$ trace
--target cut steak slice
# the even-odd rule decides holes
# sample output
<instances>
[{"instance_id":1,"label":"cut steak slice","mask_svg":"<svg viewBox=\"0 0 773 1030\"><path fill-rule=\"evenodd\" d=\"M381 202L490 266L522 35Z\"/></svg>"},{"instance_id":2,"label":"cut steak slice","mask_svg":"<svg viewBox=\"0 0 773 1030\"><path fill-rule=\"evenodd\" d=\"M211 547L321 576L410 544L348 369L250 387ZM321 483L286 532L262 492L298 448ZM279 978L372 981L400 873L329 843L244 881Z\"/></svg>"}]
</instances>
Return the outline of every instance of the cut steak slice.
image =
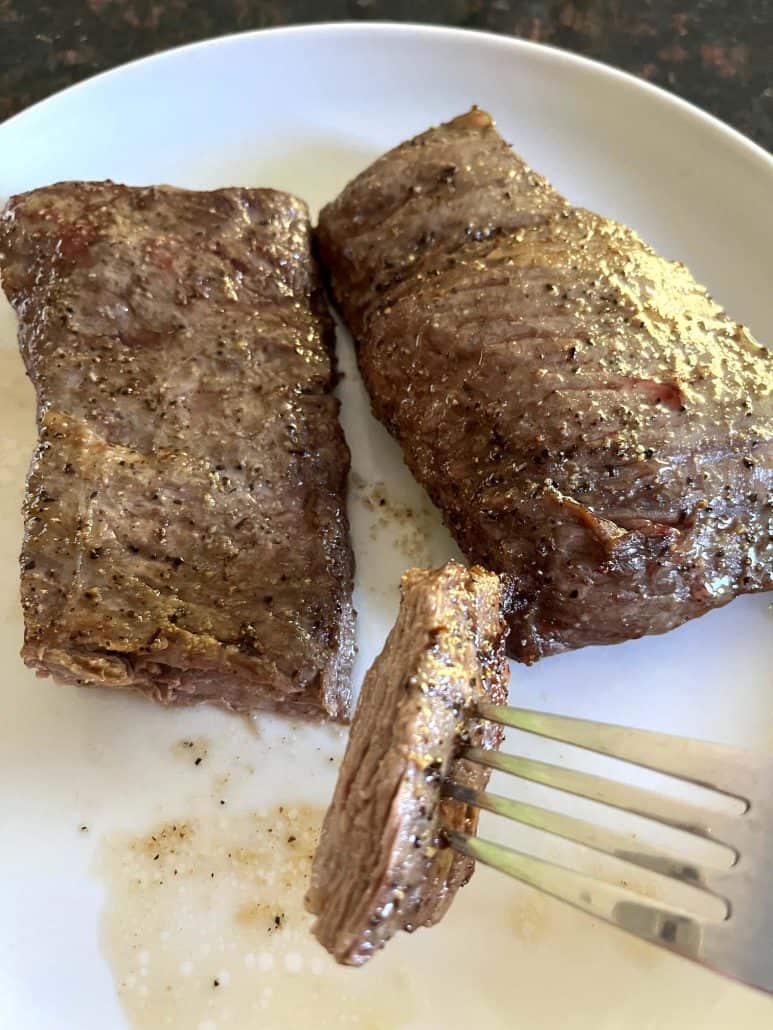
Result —
<instances>
[{"instance_id":1,"label":"cut steak slice","mask_svg":"<svg viewBox=\"0 0 773 1030\"><path fill-rule=\"evenodd\" d=\"M366 675L334 795L314 860L307 907L318 916L312 931L341 964L362 965L398 931L433 925L443 916L459 887L469 881L474 863L442 845L441 825L473 834L477 826L477 809L441 797L441 783L447 776L475 790L486 787L489 771L459 756L464 744L498 749L502 734L500 726L475 720L470 711L480 699L503 704L507 698L508 667L504 647L505 626L500 614L501 592L498 577L479 568L467 569L453 561L436 571L411 570L403 576L400 613L380 656Z\"/></svg>"},{"instance_id":2,"label":"cut steak slice","mask_svg":"<svg viewBox=\"0 0 773 1030\"><path fill-rule=\"evenodd\" d=\"M349 457L337 418L334 384L333 330L311 254L308 212L302 201L274 190L228 189L202 193L166 187L132 188L108 183L61 183L11 199L0 225L0 264L4 289L19 315L19 344L37 393L40 441L28 482L22 573L26 663L67 682L137 688L165 702L211 700L242 711L265 707L346 721L350 708L350 671L353 649L352 560L345 509L345 486Z\"/></svg>"},{"instance_id":3,"label":"cut steak slice","mask_svg":"<svg viewBox=\"0 0 773 1030\"><path fill-rule=\"evenodd\" d=\"M773 472L773 361L747 330L730 319L682 265L658 257L632 230L571 205L506 146L486 112L475 110L403 144L376 161L321 212L318 247L338 302L358 344L358 359L376 414L400 441L407 463L435 500L466 556L499 573L505 581L510 653L526 661L589 644L608 644L672 628L744 593L773 588L772 508Z\"/></svg>"}]
</instances>

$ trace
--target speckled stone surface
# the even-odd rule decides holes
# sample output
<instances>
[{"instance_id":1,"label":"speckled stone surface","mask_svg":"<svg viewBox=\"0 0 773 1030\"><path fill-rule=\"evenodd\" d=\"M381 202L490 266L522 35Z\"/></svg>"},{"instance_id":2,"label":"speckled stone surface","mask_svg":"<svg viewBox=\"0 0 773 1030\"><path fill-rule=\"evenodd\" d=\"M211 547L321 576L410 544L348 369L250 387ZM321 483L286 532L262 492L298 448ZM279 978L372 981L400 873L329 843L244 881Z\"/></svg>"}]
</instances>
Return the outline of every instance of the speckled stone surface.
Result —
<instances>
[{"instance_id":1,"label":"speckled stone surface","mask_svg":"<svg viewBox=\"0 0 773 1030\"><path fill-rule=\"evenodd\" d=\"M278 25L343 19L417 21L487 30L549 43L608 63L660 84L731 124L773 151L773 0L544 0L271 0L51 0L0 0L0 120L83 78L145 54L216 35Z\"/></svg>"}]
</instances>

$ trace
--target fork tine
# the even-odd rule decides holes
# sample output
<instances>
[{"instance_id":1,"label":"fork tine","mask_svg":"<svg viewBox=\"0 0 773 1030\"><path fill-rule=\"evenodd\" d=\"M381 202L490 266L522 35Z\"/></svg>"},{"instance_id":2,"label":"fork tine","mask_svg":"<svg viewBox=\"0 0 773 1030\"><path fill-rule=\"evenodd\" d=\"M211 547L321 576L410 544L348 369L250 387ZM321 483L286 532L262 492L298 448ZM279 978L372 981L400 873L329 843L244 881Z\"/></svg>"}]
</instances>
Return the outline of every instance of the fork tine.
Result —
<instances>
[{"instance_id":1,"label":"fork tine","mask_svg":"<svg viewBox=\"0 0 773 1030\"><path fill-rule=\"evenodd\" d=\"M681 829L735 850L728 840L740 838L741 821L635 786L613 781L597 775L568 769L534 759L478 748L469 748L464 753L465 759L515 776L591 800Z\"/></svg>"},{"instance_id":2,"label":"fork tine","mask_svg":"<svg viewBox=\"0 0 773 1030\"><path fill-rule=\"evenodd\" d=\"M688 916L659 906L621 886L606 882L586 873L524 853L497 843L448 829L445 833L450 844L455 850L537 888L586 912L647 939L693 958L699 958L701 924Z\"/></svg>"},{"instance_id":3,"label":"fork tine","mask_svg":"<svg viewBox=\"0 0 773 1030\"><path fill-rule=\"evenodd\" d=\"M707 879L699 866L668 854L663 850L638 839L634 841L627 834L595 825L590 822L537 806L484 791L479 792L452 782L445 782L444 794L466 804L471 805L573 842L582 846L607 855L623 863L629 863L662 877L680 882L693 889L704 898L708 895L718 897L707 886ZM716 910L724 909L720 918L727 916L727 902L723 897Z\"/></svg>"},{"instance_id":4,"label":"fork tine","mask_svg":"<svg viewBox=\"0 0 773 1030\"><path fill-rule=\"evenodd\" d=\"M445 829L445 834L449 844L457 851L643 939L769 992L773 992L773 952L764 946L758 932L767 925L761 916L758 925L747 927L749 947L742 947L727 934L728 922L707 925L675 911L653 904L623 888L571 869L455 830Z\"/></svg>"},{"instance_id":5,"label":"fork tine","mask_svg":"<svg viewBox=\"0 0 773 1030\"><path fill-rule=\"evenodd\" d=\"M624 888L599 880L594 877L495 843L452 830L446 830L447 839L454 849L611 924L691 959L701 960L702 927L699 922L680 913L648 903Z\"/></svg>"},{"instance_id":6,"label":"fork tine","mask_svg":"<svg viewBox=\"0 0 773 1030\"><path fill-rule=\"evenodd\" d=\"M754 777L744 753L727 746L650 731L539 712L527 709L480 703L476 712L482 718L630 762L636 765L677 777L722 793L733 795L747 801L754 788Z\"/></svg>"},{"instance_id":7,"label":"fork tine","mask_svg":"<svg viewBox=\"0 0 773 1030\"><path fill-rule=\"evenodd\" d=\"M458 783L444 789L460 799L612 856L630 864L685 882L700 891L702 898L726 904L726 919L698 918L690 905L654 901L646 896L650 886L642 881L633 890L619 882L616 872L592 875L488 841L447 829L446 838L453 848L633 934L773 994L773 950L769 947L773 924L773 898L767 890L766 878L773 852L773 756L749 753L718 745L600 723L484 704L476 712L480 717L583 748L691 782L723 796L735 813L721 813L629 784L523 757L475 748L464 750L463 759L680 829L723 845L737 860L731 868L720 870L674 863L671 844L655 855L637 841L632 853L620 853L616 832L572 817L483 792L466 791Z\"/></svg>"}]
</instances>

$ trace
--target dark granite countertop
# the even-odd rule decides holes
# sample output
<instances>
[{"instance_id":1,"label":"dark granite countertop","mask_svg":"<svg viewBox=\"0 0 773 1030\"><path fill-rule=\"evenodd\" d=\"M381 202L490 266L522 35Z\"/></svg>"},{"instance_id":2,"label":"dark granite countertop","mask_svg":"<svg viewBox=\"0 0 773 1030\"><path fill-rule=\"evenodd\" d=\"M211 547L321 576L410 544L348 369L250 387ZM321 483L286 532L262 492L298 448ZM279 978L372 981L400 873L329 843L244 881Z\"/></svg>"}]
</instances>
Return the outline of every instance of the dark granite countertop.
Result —
<instances>
[{"instance_id":1,"label":"dark granite countertop","mask_svg":"<svg viewBox=\"0 0 773 1030\"><path fill-rule=\"evenodd\" d=\"M469 0L206 0L0 0L0 120L83 78L126 61L179 44L236 31L287 24L350 19L416 21L487 30L548 43L607 62L670 89L741 130L773 151L773 0Z\"/></svg>"}]
</instances>

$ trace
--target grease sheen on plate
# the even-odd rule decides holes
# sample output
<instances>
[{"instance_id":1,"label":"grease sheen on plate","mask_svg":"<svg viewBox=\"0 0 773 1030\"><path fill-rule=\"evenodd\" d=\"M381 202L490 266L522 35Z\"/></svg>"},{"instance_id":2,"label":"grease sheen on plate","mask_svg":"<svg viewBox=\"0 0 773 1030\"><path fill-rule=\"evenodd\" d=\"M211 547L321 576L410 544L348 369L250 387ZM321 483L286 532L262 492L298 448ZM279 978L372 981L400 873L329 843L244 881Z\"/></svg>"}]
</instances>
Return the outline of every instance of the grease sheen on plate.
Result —
<instances>
[{"instance_id":1,"label":"grease sheen on plate","mask_svg":"<svg viewBox=\"0 0 773 1030\"><path fill-rule=\"evenodd\" d=\"M298 814L300 833L285 833L305 841L329 796L344 739L341 732L257 718L258 733L218 710L162 711L135 698L75 690L38 681L21 665L17 570L24 474L33 443L34 400L16 351L14 320L4 303L0 312L0 567L5 588L0 636L3 657L1 754L4 830L0 844L0 1024L19 1028L176 1025L164 995L185 993L185 1026L219 1027L310 1026L429 1027L768 1026L770 1002L480 869L440 930L406 937L360 974L337 969L309 936L292 887L275 885L265 904L285 903L291 916L277 932L247 918L244 905L266 898L260 856L279 806ZM372 158L393 144L478 102L493 112L505 137L567 195L630 224L664 254L680 258L759 339L773 339L773 304L766 284L773 161L707 116L621 75L551 50L491 37L419 28L329 26L236 37L160 55L77 87L0 126L1 196L65 178L109 178L130 183L166 182L197 188L244 184L294 190L317 209ZM762 748L773 745L769 667L773 654L769 597L742 599L666 636L548 659L531 669L514 667L511 697L525 705ZM358 654L355 684L380 647L395 614L400 573L412 563L436 564L457 552L391 442L369 414L346 335L339 333L344 427L354 455L350 508L357 564ZM131 877L155 859L136 847L169 826L196 825L173 889L157 907L131 904ZM384 509L423 513L407 547L405 521L384 515ZM199 765L185 754L184 741L207 743ZM534 741L530 753L555 757L562 748ZM114 943L119 924L137 937L120 949ZM205 882L220 871L227 886L210 894ZM179 964L168 961L170 941L179 941ZM121 983L138 988L129 1002ZM215 953L196 959L203 942Z\"/></svg>"}]
</instances>

